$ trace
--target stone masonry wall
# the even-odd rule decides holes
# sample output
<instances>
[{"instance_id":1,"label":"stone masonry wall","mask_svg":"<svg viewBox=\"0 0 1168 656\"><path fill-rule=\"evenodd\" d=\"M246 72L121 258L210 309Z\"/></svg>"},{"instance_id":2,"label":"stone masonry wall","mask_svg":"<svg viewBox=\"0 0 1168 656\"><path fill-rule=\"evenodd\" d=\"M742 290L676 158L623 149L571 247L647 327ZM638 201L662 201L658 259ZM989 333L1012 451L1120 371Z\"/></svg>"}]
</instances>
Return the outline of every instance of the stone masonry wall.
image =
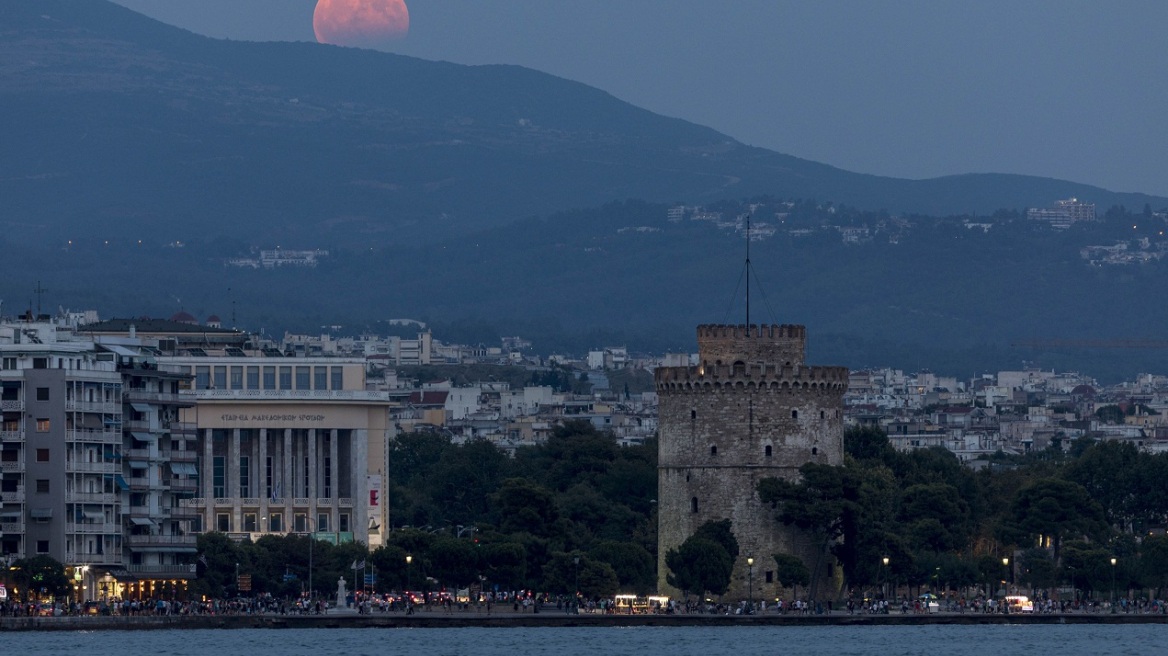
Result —
<instances>
[{"instance_id":1,"label":"stone masonry wall","mask_svg":"<svg viewBox=\"0 0 1168 656\"><path fill-rule=\"evenodd\" d=\"M679 593L666 584L665 554L688 538L703 522L729 518L740 548L726 600L746 599L751 586L755 600L774 599L779 590L778 581L766 582L766 574L776 569L772 554L788 553L800 556L813 569L821 545L811 544L799 531L785 527L774 518L774 510L757 499L756 484L766 477L798 478L798 467L809 461L834 465L843 464L842 398L849 376L845 367L801 367L804 335L801 326L752 327L749 331L743 326L701 326L702 366L661 368L655 373L659 400L659 591L678 597ZM748 576L747 556L754 556L753 578ZM750 354L781 358L777 362L757 359ZM704 338L722 334L713 346ZM719 357L706 359L715 350Z\"/></svg>"}]
</instances>

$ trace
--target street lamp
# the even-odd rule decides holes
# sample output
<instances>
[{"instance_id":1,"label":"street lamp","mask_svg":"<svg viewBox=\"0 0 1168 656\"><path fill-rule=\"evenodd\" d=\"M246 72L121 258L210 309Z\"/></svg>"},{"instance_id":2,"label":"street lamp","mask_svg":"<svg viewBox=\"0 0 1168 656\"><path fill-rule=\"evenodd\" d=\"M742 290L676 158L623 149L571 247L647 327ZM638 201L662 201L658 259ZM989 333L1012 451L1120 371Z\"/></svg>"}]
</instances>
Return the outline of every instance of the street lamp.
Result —
<instances>
[{"instance_id":1,"label":"street lamp","mask_svg":"<svg viewBox=\"0 0 1168 656\"><path fill-rule=\"evenodd\" d=\"M1008 585L1009 579L1009 557L1002 557L1003 571L1003 577L1002 581L1003 593L1003 601L1002 610L1003 614L1009 614L1009 606L1007 598L1009 591Z\"/></svg>"},{"instance_id":2,"label":"street lamp","mask_svg":"<svg viewBox=\"0 0 1168 656\"><path fill-rule=\"evenodd\" d=\"M754 557L747 557L748 569L748 613L753 613L753 590L752 585Z\"/></svg>"},{"instance_id":3,"label":"street lamp","mask_svg":"<svg viewBox=\"0 0 1168 656\"><path fill-rule=\"evenodd\" d=\"M886 585L889 579L888 572L888 568L890 560L889 556L883 556L882 559L883 568L882 571L883 576L882 589L882 596L887 599Z\"/></svg>"},{"instance_id":4,"label":"street lamp","mask_svg":"<svg viewBox=\"0 0 1168 656\"><path fill-rule=\"evenodd\" d=\"M1112 568L1111 612L1115 614L1116 610L1115 602L1116 604L1116 568L1117 560L1115 557L1111 557L1110 561Z\"/></svg>"},{"instance_id":5,"label":"street lamp","mask_svg":"<svg viewBox=\"0 0 1168 656\"><path fill-rule=\"evenodd\" d=\"M574 602L578 604L579 591L578 574L578 569L580 558L578 555L573 557L574 569L574 576L575 580L574 587Z\"/></svg>"},{"instance_id":6,"label":"street lamp","mask_svg":"<svg viewBox=\"0 0 1168 656\"><path fill-rule=\"evenodd\" d=\"M406 557L407 569L407 588L406 592L408 598L409 594L409 589L413 586L411 585L412 555L408 553Z\"/></svg>"}]
</instances>

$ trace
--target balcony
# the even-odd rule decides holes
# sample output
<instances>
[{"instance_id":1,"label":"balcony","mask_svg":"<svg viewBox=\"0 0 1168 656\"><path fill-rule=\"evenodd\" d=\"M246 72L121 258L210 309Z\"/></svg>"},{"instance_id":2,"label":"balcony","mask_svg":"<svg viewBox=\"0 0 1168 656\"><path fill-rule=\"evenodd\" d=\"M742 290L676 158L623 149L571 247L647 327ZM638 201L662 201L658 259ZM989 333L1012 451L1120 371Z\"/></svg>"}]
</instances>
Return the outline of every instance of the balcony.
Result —
<instances>
[{"instance_id":1,"label":"balcony","mask_svg":"<svg viewBox=\"0 0 1168 656\"><path fill-rule=\"evenodd\" d=\"M71 429L66 430L66 441L75 442L100 443L111 443L120 444L122 439L120 431L100 430Z\"/></svg>"},{"instance_id":2,"label":"balcony","mask_svg":"<svg viewBox=\"0 0 1168 656\"><path fill-rule=\"evenodd\" d=\"M167 455L171 462L180 463L195 463L198 459L198 452L193 450L178 450L180 451L172 450Z\"/></svg>"},{"instance_id":3,"label":"balcony","mask_svg":"<svg viewBox=\"0 0 1168 656\"><path fill-rule=\"evenodd\" d=\"M25 524L22 520L18 522L10 522L0 523L0 535L23 534L25 531Z\"/></svg>"},{"instance_id":4,"label":"balcony","mask_svg":"<svg viewBox=\"0 0 1168 656\"><path fill-rule=\"evenodd\" d=\"M0 441L24 441L24 432L19 430L17 431L0 431Z\"/></svg>"},{"instance_id":5,"label":"balcony","mask_svg":"<svg viewBox=\"0 0 1168 656\"><path fill-rule=\"evenodd\" d=\"M206 504L206 498L196 497L194 498L180 500L180 507L187 508L203 508Z\"/></svg>"},{"instance_id":6,"label":"balcony","mask_svg":"<svg viewBox=\"0 0 1168 656\"><path fill-rule=\"evenodd\" d=\"M69 462L67 465L67 472L78 473L111 474L120 473L120 465L110 462Z\"/></svg>"},{"instance_id":7,"label":"balcony","mask_svg":"<svg viewBox=\"0 0 1168 656\"><path fill-rule=\"evenodd\" d=\"M104 554L79 554L72 552L66 552L66 562L73 564L99 564L112 565L121 564L122 560L121 555L112 553Z\"/></svg>"},{"instance_id":8,"label":"balcony","mask_svg":"<svg viewBox=\"0 0 1168 656\"><path fill-rule=\"evenodd\" d=\"M179 422L175 421L170 423L166 428L173 434L189 434L193 436L197 435L197 424L190 422Z\"/></svg>"},{"instance_id":9,"label":"balcony","mask_svg":"<svg viewBox=\"0 0 1168 656\"><path fill-rule=\"evenodd\" d=\"M156 433L161 430L161 426L156 422L152 422L148 420L130 420L124 422L126 429L132 432Z\"/></svg>"},{"instance_id":10,"label":"balcony","mask_svg":"<svg viewBox=\"0 0 1168 656\"><path fill-rule=\"evenodd\" d=\"M189 407L193 407L195 402L189 395L155 392L137 389L124 389L123 394L127 402L134 403L145 403L157 405L165 405Z\"/></svg>"},{"instance_id":11,"label":"balcony","mask_svg":"<svg viewBox=\"0 0 1168 656\"><path fill-rule=\"evenodd\" d=\"M199 507L179 505L180 506L167 509L170 517L174 519L187 519L197 517L202 513ZM188 499L184 499L183 501L188 501Z\"/></svg>"},{"instance_id":12,"label":"balcony","mask_svg":"<svg viewBox=\"0 0 1168 656\"><path fill-rule=\"evenodd\" d=\"M25 464L23 460L16 461L10 461L0 462L0 472L23 472L25 469Z\"/></svg>"},{"instance_id":13,"label":"balcony","mask_svg":"<svg viewBox=\"0 0 1168 656\"><path fill-rule=\"evenodd\" d=\"M128 535L123 538L127 545L132 549L170 548L177 547L194 549L196 546L196 535Z\"/></svg>"},{"instance_id":14,"label":"balcony","mask_svg":"<svg viewBox=\"0 0 1168 656\"><path fill-rule=\"evenodd\" d=\"M24 400L4 400L0 402L0 411L22 411L24 408Z\"/></svg>"},{"instance_id":15,"label":"balcony","mask_svg":"<svg viewBox=\"0 0 1168 656\"><path fill-rule=\"evenodd\" d=\"M387 392L362 390L244 390L202 389L183 393L204 401L229 400L245 401L274 400L339 402L388 403L396 399Z\"/></svg>"},{"instance_id":16,"label":"balcony","mask_svg":"<svg viewBox=\"0 0 1168 656\"><path fill-rule=\"evenodd\" d=\"M159 461L163 459L162 455L157 452L150 449L130 449L125 452L125 460L132 460Z\"/></svg>"},{"instance_id":17,"label":"balcony","mask_svg":"<svg viewBox=\"0 0 1168 656\"><path fill-rule=\"evenodd\" d=\"M113 493L95 492L88 492L68 491L65 496L66 502L99 503L104 503L108 504L117 503L119 495Z\"/></svg>"},{"instance_id":18,"label":"balcony","mask_svg":"<svg viewBox=\"0 0 1168 656\"><path fill-rule=\"evenodd\" d=\"M94 402L79 401L72 399L67 399L65 405L65 411L72 411L115 414L120 414L122 409L120 404L116 403Z\"/></svg>"},{"instance_id":19,"label":"balcony","mask_svg":"<svg viewBox=\"0 0 1168 656\"><path fill-rule=\"evenodd\" d=\"M140 477L131 477L126 480L131 489L141 491L161 487L161 484L156 482L152 482L150 478Z\"/></svg>"},{"instance_id":20,"label":"balcony","mask_svg":"<svg viewBox=\"0 0 1168 656\"><path fill-rule=\"evenodd\" d=\"M197 492L199 488L199 481L190 479L183 480L179 479L171 479L169 483L170 490L174 492Z\"/></svg>"},{"instance_id":21,"label":"balcony","mask_svg":"<svg viewBox=\"0 0 1168 656\"><path fill-rule=\"evenodd\" d=\"M118 524L110 523L66 523L66 533L91 534L121 534L121 528Z\"/></svg>"},{"instance_id":22,"label":"balcony","mask_svg":"<svg viewBox=\"0 0 1168 656\"><path fill-rule=\"evenodd\" d=\"M22 503L25 499L25 493L23 487L18 487L17 491L7 492L0 492L0 503Z\"/></svg>"},{"instance_id":23,"label":"balcony","mask_svg":"<svg viewBox=\"0 0 1168 656\"><path fill-rule=\"evenodd\" d=\"M344 508L352 508L354 505L354 500L351 498L347 498L343 497L338 499L338 503L339 507Z\"/></svg>"}]
</instances>

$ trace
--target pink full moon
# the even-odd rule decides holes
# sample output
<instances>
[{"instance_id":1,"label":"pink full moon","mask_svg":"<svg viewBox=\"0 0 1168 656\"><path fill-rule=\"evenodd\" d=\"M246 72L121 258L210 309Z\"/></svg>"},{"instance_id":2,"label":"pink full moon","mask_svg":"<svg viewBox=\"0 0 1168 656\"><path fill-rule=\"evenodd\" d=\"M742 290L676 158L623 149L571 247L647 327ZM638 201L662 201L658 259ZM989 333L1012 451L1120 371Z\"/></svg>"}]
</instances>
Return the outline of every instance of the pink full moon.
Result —
<instances>
[{"instance_id":1,"label":"pink full moon","mask_svg":"<svg viewBox=\"0 0 1168 656\"><path fill-rule=\"evenodd\" d=\"M318 43L357 47L375 47L387 41L406 37L409 27L409 14L404 0L318 0L313 17L313 28Z\"/></svg>"}]
</instances>

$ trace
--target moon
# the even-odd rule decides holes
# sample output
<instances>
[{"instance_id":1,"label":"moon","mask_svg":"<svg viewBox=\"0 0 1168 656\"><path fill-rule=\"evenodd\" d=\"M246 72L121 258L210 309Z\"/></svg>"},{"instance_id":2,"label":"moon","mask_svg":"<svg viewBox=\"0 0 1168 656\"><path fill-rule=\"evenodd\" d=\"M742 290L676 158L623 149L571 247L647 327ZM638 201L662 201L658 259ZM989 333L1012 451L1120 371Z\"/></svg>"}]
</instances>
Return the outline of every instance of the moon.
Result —
<instances>
[{"instance_id":1,"label":"moon","mask_svg":"<svg viewBox=\"0 0 1168 656\"><path fill-rule=\"evenodd\" d=\"M313 28L318 43L355 47L374 48L384 45L386 41L403 38L407 35L409 27L409 13L404 0L318 0L313 17Z\"/></svg>"}]
</instances>

